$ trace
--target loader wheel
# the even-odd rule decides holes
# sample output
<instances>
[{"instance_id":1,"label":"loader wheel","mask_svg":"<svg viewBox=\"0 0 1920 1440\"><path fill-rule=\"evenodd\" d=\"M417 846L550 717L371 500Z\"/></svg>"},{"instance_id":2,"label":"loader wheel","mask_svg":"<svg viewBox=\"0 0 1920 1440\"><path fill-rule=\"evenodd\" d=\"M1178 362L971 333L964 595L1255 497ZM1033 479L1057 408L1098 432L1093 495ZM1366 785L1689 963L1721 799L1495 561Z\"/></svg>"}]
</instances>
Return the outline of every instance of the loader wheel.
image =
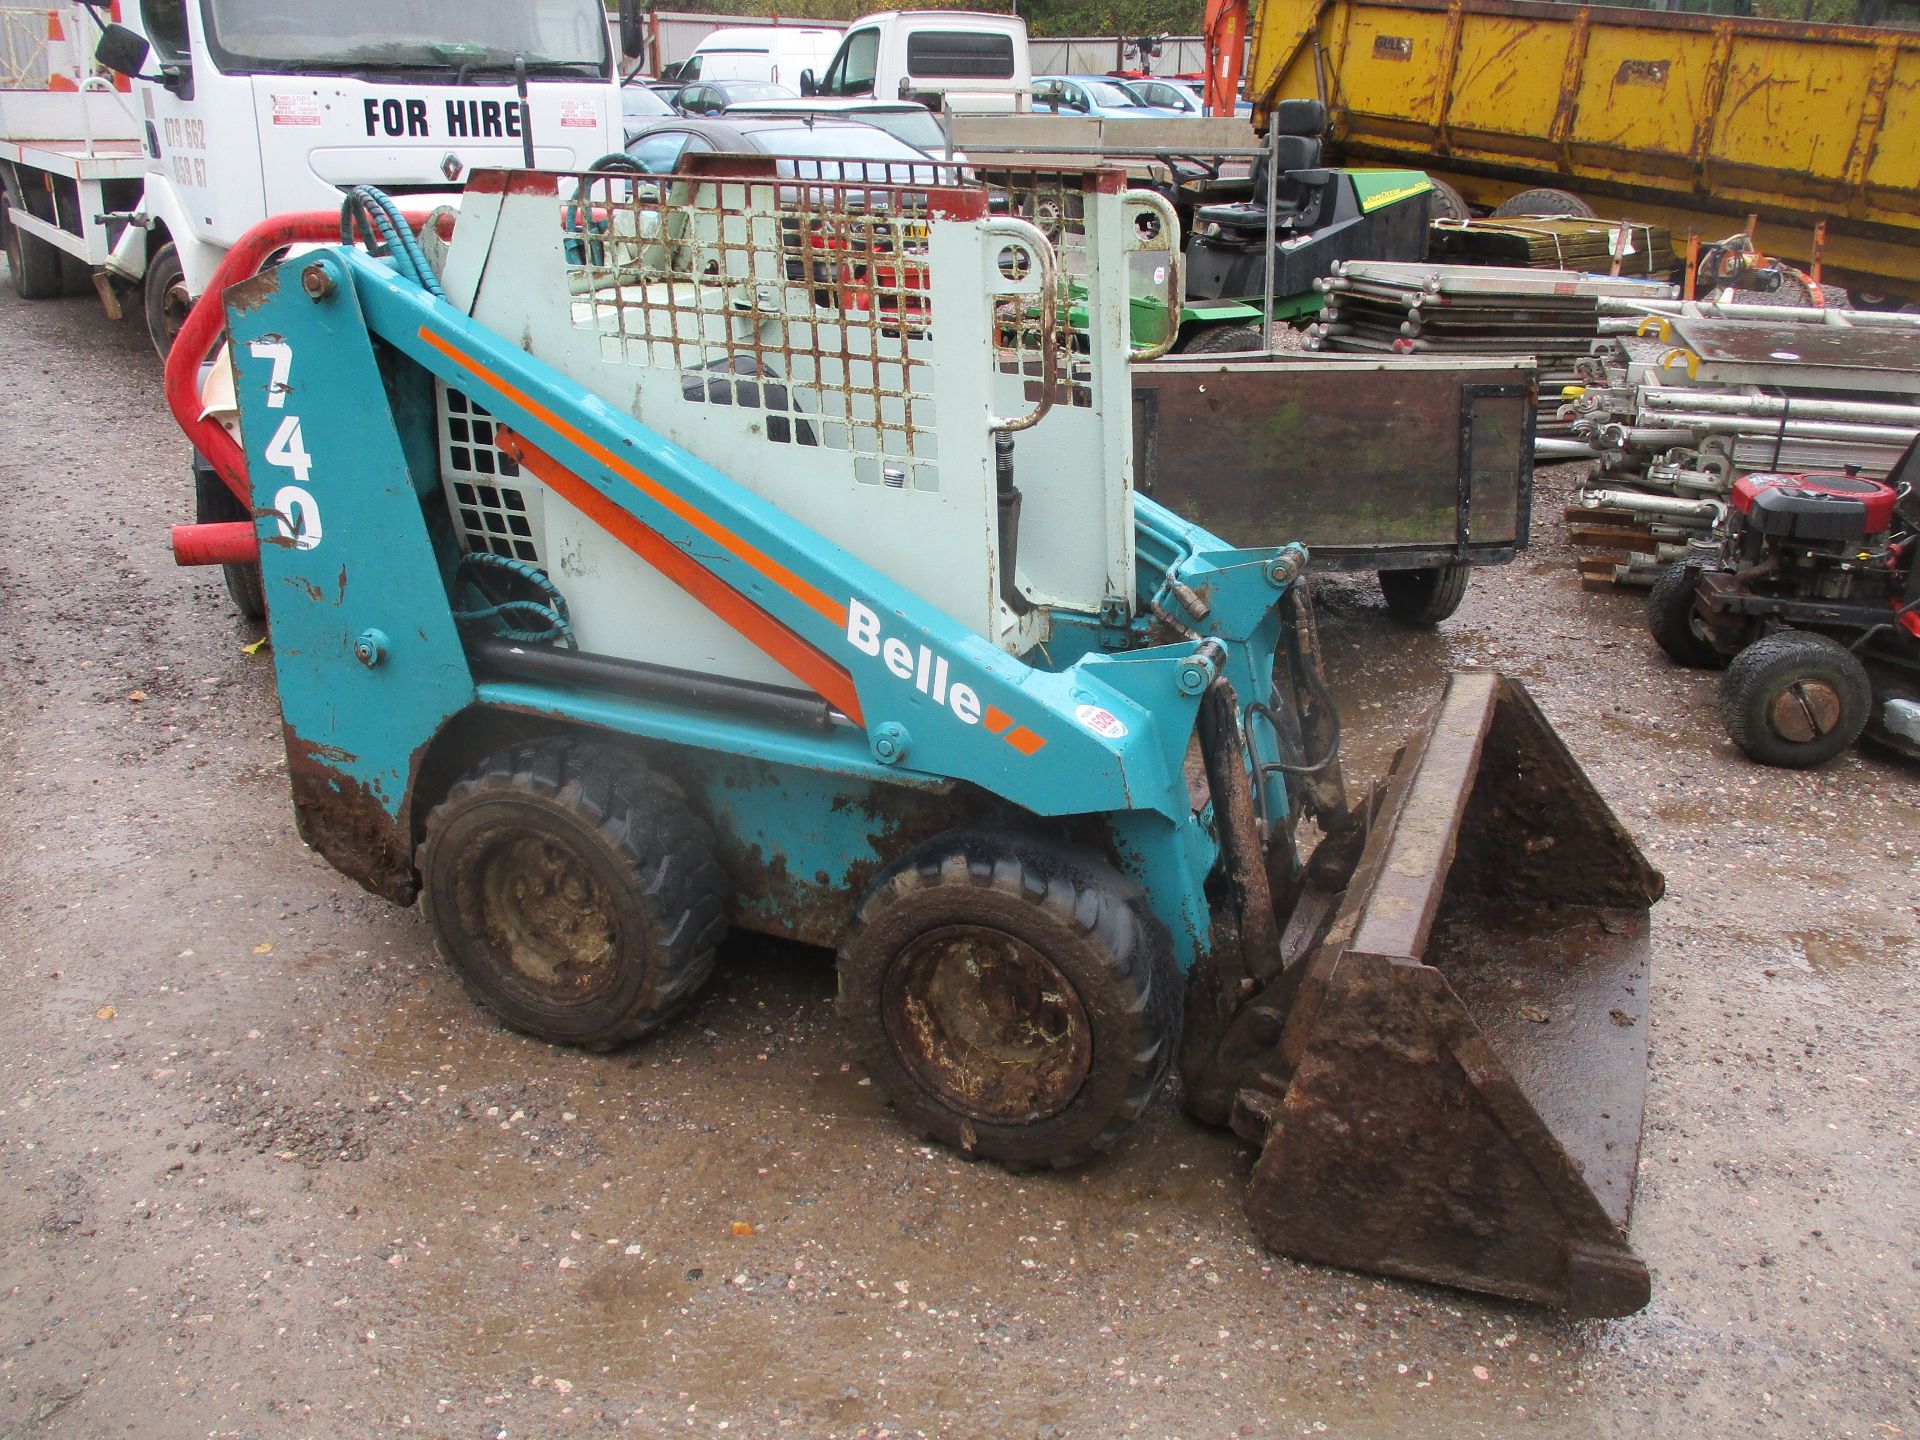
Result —
<instances>
[{"instance_id":1,"label":"loader wheel","mask_svg":"<svg viewBox=\"0 0 1920 1440\"><path fill-rule=\"evenodd\" d=\"M1467 592L1472 567L1462 562L1447 562L1437 567L1378 571L1378 580L1389 611L1395 619L1408 626L1429 627L1447 619L1457 611Z\"/></svg>"},{"instance_id":2,"label":"loader wheel","mask_svg":"<svg viewBox=\"0 0 1920 1440\"><path fill-rule=\"evenodd\" d=\"M1258 325L1240 325L1214 324L1202 329L1176 347L1178 353L1193 354L1256 352L1262 349Z\"/></svg>"},{"instance_id":3,"label":"loader wheel","mask_svg":"<svg viewBox=\"0 0 1920 1440\"><path fill-rule=\"evenodd\" d=\"M1761 763L1790 768L1806 768L1828 761L1852 745L1862 732L1872 708L1871 684L1864 666L1849 650L1830 638L1807 631L1781 630L1763 638L1736 655L1724 678L1720 713L1729 735L1749 757Z\"/></svg>"},{"instance_id":4,"label":"loader wheel","mask_svg":"<svg viewBox=\"0 0 1920 1440\"><path fill-rule=\"evenodd\" d=\"M1675 562L1663 570L1652 586L1647 605L1647 622L1650 633L1662 650L1675 664L1690 668L1720 668L1726 658L1714 643L1695 607L1700 575L1698 567Z\"/></svg>"},{"instance_id":5,"label":"loader wheel","mask_svg":"<svg viewBox=\"0 0 1920 1440\"><path fill-rule=\"evenodd\" d=\"M1595 218L1595 210L1582 198L1560 189L1538 188L1520 192L1500 204L1492 213L1495 218L1509 218L1529 216L1553 217Z\"/></svg>"},{"instance_id":6,"label":"loader wheel","mask_svg":"<svg viewBox=\"0 0 1920 1440\"><path fill-rule=\"evenodd\" d=\"M478 999L509 1025L545 1040L597 1049L615 1047L655 1029L684 1007L712 974L717 946L726 933L724 875L713 856L711 837L676 787L611 746L563 738L522 745L488 758L459 780L429 816L420 857L423 906L442 952Z\"/></svg>"},{"instance_id":7,"label":"loader wheel","mask_svg":"<svg viewBox=\"0 0 1920 1440\"><path fill-rule=\"evenodd\" d=\"M1168 1072L1178 1032L1179 984L1166 933L1144 908L1142 892L1095 857L1027 837L965 831L936 839L913 853L867 895L839 955L839 1005L861 1060L876 1086L920 1135L1017 1169L1074 1165L1111 1146L1153 1099Z\"/></svg>"},{"instance_id":8,"label":"loader wheel","mask_svg":"<svg viewBox=\"0 0 1920 1440\"><path fill-rule=\"evenodd\" d=\"M5 250L16 294L23 300L40 300L60 296L64 290L60 251L40 238L25 233L12 221L13 202L10 195L6 200Z\"/></svg>"},{"instance_id":9,"label":"loader wheel","mask_svg":"<svg viewBox=\"0 0 1920 1440\"><path fill-rule=\"evenodd\" d=\"M228 488L215 471L200 459L197 452L193 466L195 486L195 519L201 523L219 523L252 520L252 513ZM260 622L266 615L262 574L258 561L222 565L222 571L228 593L237 610L249 621Z\"/></svg>"},{"instance_id":10,"label":"loader wheel","mask_svg":"<svg viewBox=\"0 0 1920 1440\"><path fill-rule=\"evenodd\" d=\"M174 245L169 242L156 250L148 263L143 284L143 302L148 329L153 345L163 362L194 304L185 284L183 268Z\"/></svg>"}]
</instances>

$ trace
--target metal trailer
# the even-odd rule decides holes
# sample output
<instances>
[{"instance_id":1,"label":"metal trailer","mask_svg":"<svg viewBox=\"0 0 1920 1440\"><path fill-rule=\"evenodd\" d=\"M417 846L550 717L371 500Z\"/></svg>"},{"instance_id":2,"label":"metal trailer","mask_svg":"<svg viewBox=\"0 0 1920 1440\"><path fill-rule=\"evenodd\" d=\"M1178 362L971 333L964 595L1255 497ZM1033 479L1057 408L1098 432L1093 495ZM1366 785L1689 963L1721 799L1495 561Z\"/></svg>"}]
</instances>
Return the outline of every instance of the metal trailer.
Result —
<instances>
[{"instance_id":1,"label":"metal trailer","mask_svg":"<svg viewBox=\"0 0 1920 1440\"><path fill-rule=\"evenodd\" d=\"M1293 1256L1615 1315L1646 1303L1650 1279L1626 1239L1644 1093L1649 909L1662 884L1517 683L1461 675L1377 792L1347 801L1297 544L1238 549L1133 490L1127 284L1134 262L1176 263L1166 203L1100 173L1054 177L1070 217L1055 242L972 185L892 186L777 174L764 158L706 157L670 180L488 172L474 178L438 264L379 206L382 256L333 244L243 279L278 248L326 236L331 215L288 216L230 255L169 360L169 403L252 520L179 532L182 558L260 564L299 827L330 863L399 904L422 898L443 951L502 1019L546 1038L607 1047L659 1027L695 998L726 925L839 947L839 1008L854 1050L910 1126L964 1152L1020 1166L1072 1164L1116 1143L1178 1059L1191 1112L1262 1147L1245 1205L1262 1239ZM195 372L225 326L232 335L240 440L205 413ZM1303 860L1297 822L1311 813L1328 837ZM1063 276L1093 301L1077 319Z\"/></svg>"},{"instance_id":2,"label":"metal trailer","mask_svg":"<svg viewBox=\"0 0 1920 1440\"><path fill-rule=\"evenodd\" d=\"M1248 84L1259 117L1287 98L1322 98L1333 112L1333 151L1346 162L1419 165L1486 207L1542 186L1584 198L1600 211L1715 240L1743 229L1746 215L1759 214L1761 248L1805 266L1813 262L1822 225L1827 278L1859 290L1920 303L1920 108L1920 32L1517 0L1255 0Z\"/></svg>"}]
</instances>

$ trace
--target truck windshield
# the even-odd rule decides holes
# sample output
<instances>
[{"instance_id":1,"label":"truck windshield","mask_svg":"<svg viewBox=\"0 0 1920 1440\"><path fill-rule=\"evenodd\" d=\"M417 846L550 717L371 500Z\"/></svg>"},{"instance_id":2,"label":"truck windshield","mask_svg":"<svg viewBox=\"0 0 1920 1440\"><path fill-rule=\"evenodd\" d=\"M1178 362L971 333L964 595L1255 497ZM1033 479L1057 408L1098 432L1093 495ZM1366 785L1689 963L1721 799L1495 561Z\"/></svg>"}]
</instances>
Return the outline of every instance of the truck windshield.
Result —
<instances>
[{"instance_id":1,"label":"truck windshield","mask_svg":"<svg viewBox=\"0 0 1920 1440\"><path fill-rule=\"evenodd\" d=\"M444 70L455 74L513 70L517 58L524 60L531 74L546 77L612 75L605 11L599 0L466 0L456 7L422 0L337 0L302 6L263 5L257 0L203 0L208 42L221 69L229 73L339 72Z\"/></svg>"}]
</instances>

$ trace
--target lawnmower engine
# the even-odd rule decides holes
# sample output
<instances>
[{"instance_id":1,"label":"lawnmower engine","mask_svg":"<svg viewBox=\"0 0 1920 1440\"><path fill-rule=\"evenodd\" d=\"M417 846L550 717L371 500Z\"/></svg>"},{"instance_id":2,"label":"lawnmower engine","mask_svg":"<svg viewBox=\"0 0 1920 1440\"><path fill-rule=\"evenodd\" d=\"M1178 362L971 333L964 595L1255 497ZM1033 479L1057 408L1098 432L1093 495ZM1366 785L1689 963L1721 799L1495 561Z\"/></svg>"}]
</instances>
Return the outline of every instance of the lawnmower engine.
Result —
<instances>
[{"instance_id":1,"label":"lawnmower engine","mask_svg":"<svg viewBox=\"0 0 1920 1440\"><path fill-rule=\"evenodd\" d=\"M1798 596L1831 600L1884 600L1903 585L1905 551L1895 540L1897 492L1890 486L1864 477L1832 474L1762 474L1741 477L1732 489L1731 544L1743 569L1766 565L1764 576L1755 576L1767 588L1778 587Z\"/></svg>"}]
</instances>

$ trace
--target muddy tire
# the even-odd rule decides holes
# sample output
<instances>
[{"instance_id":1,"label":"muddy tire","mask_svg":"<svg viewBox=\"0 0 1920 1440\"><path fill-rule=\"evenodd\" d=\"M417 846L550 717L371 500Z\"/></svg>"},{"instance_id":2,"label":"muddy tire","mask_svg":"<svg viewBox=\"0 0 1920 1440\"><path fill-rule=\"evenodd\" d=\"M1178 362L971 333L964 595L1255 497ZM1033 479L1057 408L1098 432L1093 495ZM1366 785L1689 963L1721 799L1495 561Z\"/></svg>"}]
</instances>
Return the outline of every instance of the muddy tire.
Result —
<instances>
[{"instance_id":1,"label":"muddy tire","mask_svg":"<svg viewBox=\"0 0 1920 1440\"><path fill-rule=\"evenodd\" d=\"M1431 627L1451 617L1463 601L1469 585L1472 566L1455 560L1436 567L1402 570L1384 570L1376 573L1389 611L1398 622L1415 627Z\"/></svg>"},{"instance_id":2,"label":"muddy tire","mask_svg":"<svg viewBox=\"0 0 1920 1440\"><path fill-rule=\"evenodd\" d=\"M195 518L198 523L225 523L253 519L250 509L234 496L215 471L196 454L193 466L195 489ZM248 621L261 622L266 616L262 573L258 562L222 565L222 570L227 591L236 609Z\"/></svg>"},{"instance_id":3,"label":"muddy tire","mask_svg":"<svg viewBox=\"0 0 1920 1440\"><path fill-rule=\"evenodd\" d=\"M1647 620L1649 632L1661 649L1675 664L1690 668L1721 668L1726 658L1715 645L1699 618L1695 605L1700 575L1698 567L1675 563L1663 570L1652 586L1647 603Z\"/></svg>"},{"instance_id":4,"label":"muddy tire","mask_svg":"<svg viewBox=\"0 0 1920 1440\"><path fill-rule=\"evenodd\" d=\"M31 301L58 297L65 292L60 251L37 237L26 234L13 222L13 201L10 193L6 198L5 249L14 289L19 298Z\"/></svg>"},{"instance_id":5,"label":"muddy tire","mask_svg":"<svg viewBox=\"0 0 1920 1440\"><path fill-rule=\"evenodd\" d=\"M1197 354L1259 352L1262 347L1258 325L1215 324L1198 330L1176 347L1178 354Z\"/></svg>"},{"instance_id":6,"label":"muddy tire","mask_svg":"<svg viewBox=\"0 0 1920 1440\"><path fill-rule=\"evenodd\" d=\"M1596 213L1587 201L1564 190L1552 188L1537 188L1520 192L1504 201L1491 212L1495 218L1511 218L1529 216L1546 217L1594 218Z\"/></svg>"},{"instance_id":7,"label":"muddy tire","mask_svg":"<svg viewBox=\"0 0 1920 1440\"><path fill-rule=\"evenodd\" d=\"M1806 768L1826 762L1850 747L1863 731L1872 709L1872 689L1866 670L1857 657L1831 638L1807 631L1781 630L1763 638L1736 655L1723 680L1721 715L1729 736L1750 758L1761 763L1788 768Z\"/></svg>"},{"instance_id":8,"label":"muddy tire","mask_svg":"<svg viewBox=\"0 0 1920 1440\"><path fill-rule=\"evenodd\" d=\"M149 260L142 287L143 306L149 334L155 349L163 361L192 307L192 300L187 290L182 266L174 244L168 243L159 247Z\"/></svg>"},{"instance_id":9,"label":"muddy tire","mask_svg":"<svg viewBox=\"0 0 1920 1440\"><path fill-rule=\"evenodd\" d=\"M1430 207L1430 217L1434 220L1466 221L1471 218L1471 211L1467 202L1458 190L1447 182L1429 174L1429 180L1434 192Z\"/></svg>"},{"instance_id":10,"label":"muddy tire","mask_svg":"<svg viewBox=\"0 0 1920 1440\"><path fill-rule=\"evenodd\" d=\"M869 892L840 952L838 1009L852 1033L855 1051L877 1088L919 1135L1015 1169L1071 1166L1109 1148L1150 1104L1168 1073L1179 1031L1179 982L1167 935L1146 909L1139 889L1095 857L1038 840L997 833L964 832L935 839L909 856Z\"/></svg>"},{"instance_id":11,"label":"muddy tire","mask_svg":"<svg viewBox=\"0 0 1920 1440\"><path fill-rule=\"evenodd\" d=\"M713 972L716 948L726 933L726 880L714 857L711 836L676 787L612 745L562 738L518 746L482 761L454 786L429 817L420 856L422 902L440 949L475 996L509 1026L552 1042L605 1050L659 1027L688 1004Z\"/></svg>"}]
</instances>

